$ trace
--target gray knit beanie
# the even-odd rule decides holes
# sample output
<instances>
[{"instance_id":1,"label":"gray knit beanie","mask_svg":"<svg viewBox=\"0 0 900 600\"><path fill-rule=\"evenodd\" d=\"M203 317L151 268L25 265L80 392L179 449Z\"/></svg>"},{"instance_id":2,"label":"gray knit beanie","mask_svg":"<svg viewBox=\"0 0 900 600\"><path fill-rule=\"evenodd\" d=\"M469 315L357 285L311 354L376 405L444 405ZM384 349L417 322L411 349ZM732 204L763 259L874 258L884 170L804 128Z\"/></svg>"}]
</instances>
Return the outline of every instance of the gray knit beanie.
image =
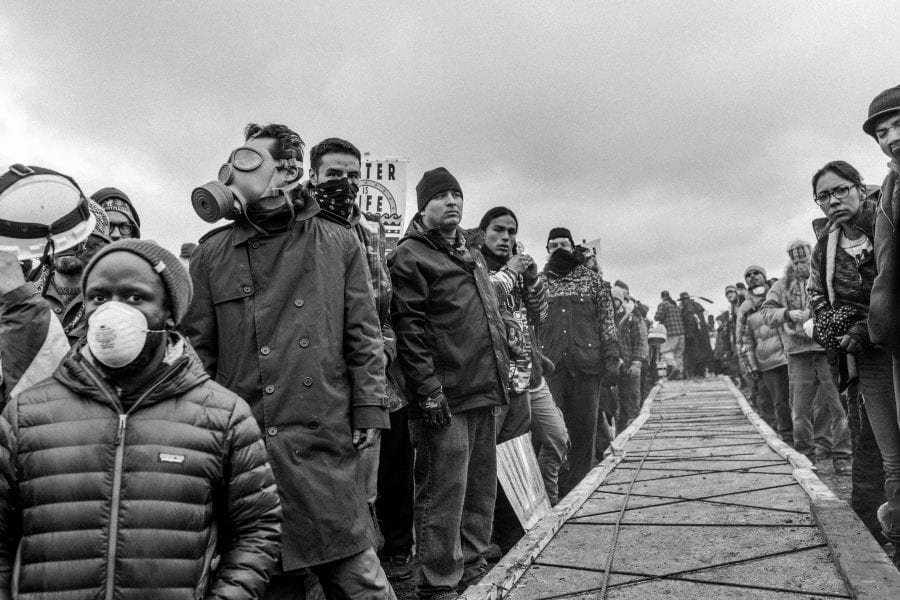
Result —
<instances>
[{"instance_id":1,"label":"gray knit beanie","mask_svg":"<svg viewBox=\"0 0 900 600\"><path fill-rule=\"evenodd\" d=\"M86 289L86 283L91 271L98 261L108 254L119 251L129 252L146 260L160 277L167 292L170 308L175 325L179 324L186 313L192 297L192 285L190 277L184 266L172 253L150 240L132 239L123 239L105 246L96 254L84 270L82 278L82 290Z\"/></svg>"}]
</instances>

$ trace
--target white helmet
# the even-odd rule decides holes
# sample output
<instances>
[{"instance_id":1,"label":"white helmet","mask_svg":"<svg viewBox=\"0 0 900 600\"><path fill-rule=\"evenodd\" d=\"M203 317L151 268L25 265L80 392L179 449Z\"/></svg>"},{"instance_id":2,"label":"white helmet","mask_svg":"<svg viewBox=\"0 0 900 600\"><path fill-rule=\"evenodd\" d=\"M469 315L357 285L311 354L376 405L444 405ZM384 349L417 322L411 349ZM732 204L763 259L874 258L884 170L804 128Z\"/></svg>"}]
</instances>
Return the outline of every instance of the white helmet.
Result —
<instances>
[{"instance_id":1,"label":"white helmet","mask_svg":"<svg viewBox=\"0 0 900 600\"><path fill-rule=\"evenodd\" d=\"M81 190L72 178L49 169L14 164L0 176L0 250L17 254L19 260L40 258L50 251L59 252L73 247L86 239L95 227L95 219Z\"/></svg>"}]
</instances>

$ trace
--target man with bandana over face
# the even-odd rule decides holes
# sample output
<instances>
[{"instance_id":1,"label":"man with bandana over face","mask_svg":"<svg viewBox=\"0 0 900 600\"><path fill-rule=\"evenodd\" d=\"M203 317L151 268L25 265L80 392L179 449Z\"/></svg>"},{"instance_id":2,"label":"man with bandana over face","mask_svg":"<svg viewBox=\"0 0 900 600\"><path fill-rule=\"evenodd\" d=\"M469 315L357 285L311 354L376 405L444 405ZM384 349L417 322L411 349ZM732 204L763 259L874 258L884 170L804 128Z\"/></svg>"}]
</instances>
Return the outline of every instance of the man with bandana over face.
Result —
<instances>
[{"instance_id":1,"label":"man with bandana over face","mask_svg":"<svg viewBox=\"0 0 900 600\"><path fill-rule=\"evenodd\" d=\"M618 338L610 286L598 274L582 265L582 254L576 252L572 236L567 228L553 228L548 236L547 249L550 257L541 275L549 299L549 315L540 328L541 351L557 366L548 379L551 394L563 412L571 442L567 471L559 476L559 492L560 498L577 485L595 464L595 446L601 382L604 377L617 380L619 364ZM614 414L615 407L607 407Z\"/></svg>"},{"instance_id":2,"label":"man with bandana over face","mask_svg":"<svg viewBox=\"0 0 900 600\"><path fill-rule=\"evenodd\" d=\"M373 548L376 536L359 471L360 454L377 443L381 430L389 427L384 372L384 350L365 257L356 234L343 223L320 217L320 206L300 189L303 140L285 125L247 125L244 145L234 151L220 172L219 181L205 186L235 200L241 211L234 224L215 230L202 239L189 264L195 293L183 326L211 376L247 400L262 427L281 496L284 518L280 570L271 580L265 598L304 598L304 571L307 567L317 576L327 598L394 598L393 592Z\"/></svg>"},{"instance_id":3,"label":"man with bandana over face","mask_svg":"<svg viewBox=\"0 0 900 600\"><path fill-rule=\"evenodd\" d=\"M305 187L307 194L315 198L321 209L320 215L354 231L367 259L368 273L381 327L388 387L391 428L383 433L375 447L365 450L361 458L361 474L365 482L367 499L376 513L384 540L382 555L386 558L388 578L393 581L406 579L413 575L409 563L413 540L412 465L413 453L408 431L406 401L398 381L402 378L396 365L396 340L390 321L391 283L386 264L386 236L380 215L362 211L356 202L361 176L361 153L353 144L343 139L334 137L323 140L311 149L309 179ZM379 469L383 462L385 469Z\"/></svg>"},{"instance_id":4,"label":"man with bandana over face","mask_svg":"<svg viewBox=\"0 0 900 600\"><path fill-rule=\"evenodd\" d=\"M13 398L0 419L0 597L18 597L183 599L208 598L260 598L278 556L281 515L274 479L249 406L235 394L210 380L190 346L176 330L191 300L190 276L174 255L150 241L123 240L100 251L84 270L83 281L87 334L70 351L53 375Z\"/></svg>"}]
</instances>

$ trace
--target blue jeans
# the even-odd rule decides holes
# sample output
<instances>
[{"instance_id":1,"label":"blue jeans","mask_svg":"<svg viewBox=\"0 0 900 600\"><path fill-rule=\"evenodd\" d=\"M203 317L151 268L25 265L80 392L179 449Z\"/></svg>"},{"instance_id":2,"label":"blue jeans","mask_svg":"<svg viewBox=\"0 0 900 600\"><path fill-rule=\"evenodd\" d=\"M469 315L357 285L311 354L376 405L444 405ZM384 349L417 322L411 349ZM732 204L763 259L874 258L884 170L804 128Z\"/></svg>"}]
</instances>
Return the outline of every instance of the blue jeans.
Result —
<instances>
[{"instance_id":1,"label":"blue jeans","mask_svg":"<svg viewBox=\"0 0 900 600\"><path fill-rule=\"evenodd\" d=\"M846 413L840 402L839 394L831 375L831 369L825 352L805 352L788 355L788 366L792 400L793 437L795 449L810 458L849 458L851 454L850 439Z\"/></svg>"},{"instance_id":2,"label":"blue jeans","mask_svg":"<svg viewBox=\"0 0 900 600\"><path fill-rule=\"evenodd\" d=\"M489 545L497 487L496 460L496 418L491 407L481 407L453 414L450 425L442 429L435 429L424 425L421 419L411 419L409 423L410 433L416 452L414 473L415 483L415 523L419 581L417 591L419 598L426 598L441 592L454 591L485 572L486 563L482 555Z\"/></svg>"},{"instance_id":3,"label":"blue jeans","mask_svg":"<svg viewBox=\"0 0 900 600\"><path fill-rule=\"evenodd\" d=\"M869 420L883 459L885 475L885 496L888 504L887 525L884 529L885 536L894 543L900 542L900 427L898 398L895 393L894 380L895 374L900 376L900 366L895 358L893 363L890 354L883 350L869 349L857 355L857 364L859 375L860 391L863 397Z\"/></svg>"},{"instance_id":4,"label":"blue jeans","mask_svg":"<svg viewBox=\"0 0 900 600\"><path fill-rule=\"evenodd\" d=\"M528 391L528 395L531 407L531 429L533 436L533 441L537 450L537 458L545 488L551 505L555 505L559 499L558 478L560 469L566 458L568 450L569 438L562 413L550 393L546 380L542 379L539 386Z\"/></svg>"},{"instance_id":5,"label":"blue jeans","mask_svg":"<svg viewBox=\"0 0 900 600\"><path fill-rule=\"evenodd\" d=\"M619 421L617 424L619 428L624 429L624 425L635 419L639 414L641 406L641 388L640 384L641 378L640 368L636 375L629 374L628 367L631 365L625 365L624 370L620 371L618 379L619 411Z\"/></svg>"},{"instance_id":6,"label":"blue jeans","mask_svg":"<svg viewBox=\"0 0 900 600\"><path fill-rule=\"evenodd\" d=\"M793 428L789 398L789 383L787 366L783 365L766 371L762 371L758 384L757 400L761 415L788 445L793 445Z\"/></svg>"}]
</instances>

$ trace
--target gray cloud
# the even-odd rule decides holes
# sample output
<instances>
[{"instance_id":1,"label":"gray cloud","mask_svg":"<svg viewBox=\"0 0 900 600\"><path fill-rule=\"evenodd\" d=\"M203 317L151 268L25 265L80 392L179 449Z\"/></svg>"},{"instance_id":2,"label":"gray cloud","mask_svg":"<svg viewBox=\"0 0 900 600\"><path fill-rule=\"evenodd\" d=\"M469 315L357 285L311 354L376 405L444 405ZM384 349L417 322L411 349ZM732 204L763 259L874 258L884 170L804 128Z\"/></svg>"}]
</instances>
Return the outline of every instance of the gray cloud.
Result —
<instances>
[{"instance_id":1,"label":"gray cloud","mask_svg":"<svg viewBox=\"0 0 900 600\"><path fill-rule=\"evenodd\" d=\"M518 211L526 249L540 257L549 227L568 224L577 238L601 238L605 273L628 281L639 296L654 303L660 289L690 291L720 300L722 287L739 279L747 263L760 262L775 274L781 271L787 240L811 235L808 222L818 214L809 199L809 178L818 166L838 157L851 161L873 182L880 181L885 162L859 129L871 96L896 82L885 67L897 51L894 37L877 33L896 16L893 2L846 3L556 2L348 4L223 3L11 2L0 16L0 65L7 90L1 93L0 160L54 161L92 190L111 183L131 192L146 216L148 234L173 248L209 228L192 214L188 200L192 186L212 178L248 121L282 121L298 129L310 145L331 134L346 137L375 154L410 156L410 201L420 172L440 164L456 173L466 193L466 223L474 225L485 209L502 203Z\"/></svg>"}]
</instances>

